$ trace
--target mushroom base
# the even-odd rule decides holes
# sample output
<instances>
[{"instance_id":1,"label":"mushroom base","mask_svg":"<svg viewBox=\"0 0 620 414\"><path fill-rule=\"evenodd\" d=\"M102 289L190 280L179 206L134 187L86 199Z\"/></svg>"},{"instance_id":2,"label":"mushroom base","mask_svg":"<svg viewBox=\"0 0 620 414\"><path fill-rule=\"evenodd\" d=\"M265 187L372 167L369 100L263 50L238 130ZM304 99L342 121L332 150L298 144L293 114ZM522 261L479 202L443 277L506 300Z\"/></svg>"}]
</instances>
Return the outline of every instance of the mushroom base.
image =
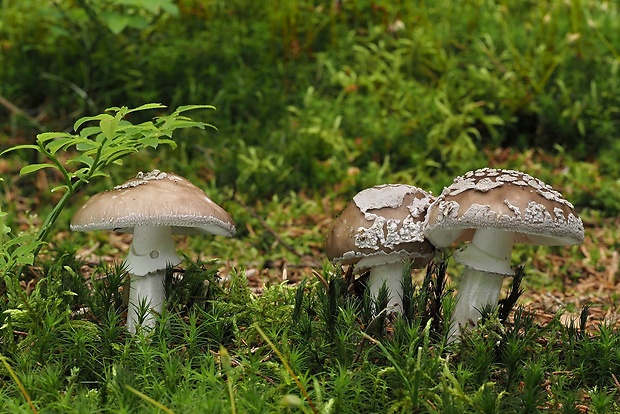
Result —
<instances>
[{"instance_id":1,"label":"mushroom base","mask_svg":"<svg viewBox=\"0 0 620 414\"><path fill-rule=\"evenodd\" d=\"M449 338L450 341L455 340L460 333L461 326L475 326L477 322L481 317L481 312L484 307L489 305L497 306L502 286L504 276L494 273L489 273L466 266L464 271L461 277L461 281L458 289L457 302L453 315Z\"/></svg>"},{"instance_id":2,"label":"mushroom base","mask_svg":"<svg viewBox=\"0 0 620 414\"><path fill-rule=\"evenodd\" d=\"M156 318L154 312L161 313L165 299L164 279L165 273L165 269L161 271L149 274L145 276L138 276L132 275L130 283L129 305L126 328L130 333L135 334L137 325L145 329L151 329L155 326ZM140 323L139 318L140 310L145 303L149 310L144 316L142 323Z\"/></svg>"}]
</instances>

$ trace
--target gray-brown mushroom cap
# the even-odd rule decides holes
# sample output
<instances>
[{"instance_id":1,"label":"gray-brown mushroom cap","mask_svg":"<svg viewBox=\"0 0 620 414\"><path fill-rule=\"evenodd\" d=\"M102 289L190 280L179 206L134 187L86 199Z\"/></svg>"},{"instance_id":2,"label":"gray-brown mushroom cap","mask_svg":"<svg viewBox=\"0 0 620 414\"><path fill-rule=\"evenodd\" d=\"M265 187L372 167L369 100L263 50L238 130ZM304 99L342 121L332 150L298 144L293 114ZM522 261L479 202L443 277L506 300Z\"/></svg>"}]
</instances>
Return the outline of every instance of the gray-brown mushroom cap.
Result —
<instances>
[{"instance_id":1,"label":"gray-brown mushroom cap","mask_svg":"<svg viewBox=\"0 0 620 414\"><path fill-rule=\"evenodd\" d=\"M425 235L438 248L446 247L458 240L470 240L475 229L480 228L497 229L515 233L514 242L543 245L568 245L581 243L584 238L584 227L572 204L550 186L528 174L518 171L483 168L456 178L450 186L445 188L429 208L427 213Z\"/></svg>"},{"instance_id":2,"label":"gray-brown mushroom cap","mask_svg":"<svg viewBox=\"0 0 620 414\"><path fill-rule=\"evenodd\" d=\"M358 193L336 220L326 240L326 252L329 259L336 264L345 265L359 263L363 258L365 263L398 261L407 258L413 261L414 267L423 267L433 256L434 248L424 236L423 228L426 210L434 198L428 193L414 186L398 184L385 184L366 189Z\"/></svg>"},{"instance_id":3,"label":"gray-brown mushroom cap","mask_svg":"<svg viewBox=\"0 0 620 414\"><path fill-rule=\"evenodd\" d=\"M71 222L71 229L75 231L106 230L113 230L132 233L134 227L147 225L170 226L173 234L210 234L228 236L233 236L236 230L231 215L215 203L199 188L184 178L173 173L166 173L155 170L146 174L142 173L111 190L100 193L92 197L78 209Z\"/></svg>"}]
</instances>

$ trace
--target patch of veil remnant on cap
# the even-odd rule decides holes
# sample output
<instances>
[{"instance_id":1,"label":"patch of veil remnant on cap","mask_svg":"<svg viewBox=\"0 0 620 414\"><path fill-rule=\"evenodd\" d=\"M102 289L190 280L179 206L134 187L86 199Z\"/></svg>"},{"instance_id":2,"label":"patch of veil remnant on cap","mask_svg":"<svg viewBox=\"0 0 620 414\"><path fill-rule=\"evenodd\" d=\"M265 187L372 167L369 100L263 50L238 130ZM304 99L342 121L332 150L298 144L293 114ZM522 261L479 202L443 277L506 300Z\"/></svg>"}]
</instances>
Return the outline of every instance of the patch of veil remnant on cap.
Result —
<instances>
[{"instance_id":1,"label":"patch of veil remnant on cap","mask_svg":"<svg viewBox=\"0 0 620 414\"><path fill-rule=\"evenodd\" d=\"M134 187L145 184L152 180L160 180L168 177L168 174L155 169L148 173L138 172L135 178L127 181L125 183L118 185L113 188L115 190L120 190L129 188Z\"/></svg>"},{"instance_id":2,"label":"patch of veil remnant on cap","mask_svg":"<svg viewBox=\"0 0 620 414\"><path fill-rule=\"evenodd\" d=\"M465 230L479 228L492 228L515 232L515 242L549 245L563 245L582 243L584 236L583 223L574 210L573 205L549 185L525 173L512 170L502 170L483 168L456 178L452 184L445 188L428 210L426 228L426 236L439 247L445 247L462 236Z\"/></svg>"},{"instance_id":3,"label":"patch of veil remnant on cap","mask_svg":"<svg viewBox=\"0 0 620 414\"><path fill-rule=\"evenodd\" d=\"M365 258L376 257L377 261L390 260L394 262L406 258L423 262L432 256L434 248L424 236L423 229L426 208L434 199L430 194L416 187L402 184L385 184L372 187L359 192L335 221L326 243L328 258L337 264L354 264Z\"/></svg>"},{"instance_id":4,"label":"patch of veil remnant on cap","mask_svg":"<svg viewBox=\"0 0 620 414\"><path fill-rule=\"evenodd\" d=\"M429 194L415 187L404 185L392 185L386 184L363 190L354 196L353 201L368 222L373 222L369 227L360 226L355 235L355 245L360 249L367 249L378 250L383 247L392 249L399 244L424 241L423 225L422 206L428 207L433 198ZM402 214L395 218L384 217L385 209L401 210ZM409 197L409 205L404 205L407 195L415 197Z\"/></svg>"}]
</instances>

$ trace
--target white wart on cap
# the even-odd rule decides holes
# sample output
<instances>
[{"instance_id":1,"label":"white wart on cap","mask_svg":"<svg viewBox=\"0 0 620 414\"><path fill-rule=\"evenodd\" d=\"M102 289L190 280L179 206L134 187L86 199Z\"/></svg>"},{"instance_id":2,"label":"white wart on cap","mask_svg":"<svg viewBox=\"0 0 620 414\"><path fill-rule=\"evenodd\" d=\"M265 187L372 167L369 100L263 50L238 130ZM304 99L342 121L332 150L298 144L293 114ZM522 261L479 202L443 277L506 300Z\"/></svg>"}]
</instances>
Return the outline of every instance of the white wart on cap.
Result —
<instances>
[{"instance_id":1,"label":"white wart on cap","mask_svg":"<svg viewBox=\"0 0 620 414\"><path fill-rule=\"evenodd\" d=\"M427 192L414 186L399 184L385 184L366 189L358 193L336 220L326 240L326 252L328 257L335 265L355 265L355 272L359 273L367 269L371 270L369 282L372 295L376 295L384 281L392 293L393 305L401 306L400 296L402 291L401 285L404 260L411 260L414 268L423 267L434 255L435 249L424 236L423 229L426 210L434 198Z\"/></svg>"},{"instance_id":2,"label":"white wart on cap","mask_svg":"<svg viewBox=\"0 0 620 414\"><path fill-rule=\"evenodd\" d=\"M497 267L479 270L497 271L502 274L513 274L506 262L510 259L504 255L510 252L513 243L519 243L543 245L568 245L580 243L584 240L584 228L581 220L575 212L573 205L549 185L525 173L517 171L483 168L456 178L452 184L444 189L428 211L425 235L437 248L444 248L456 241L465 241L475 239L477 247L497 252L501 247L504 251L497 257L502 263L496 262ZM511 234L508 246L496 246L496 239L485 243L481 235L491 233L485 230L497 230ZM481 230L481 234L477 237L473 235Z\"/></svg>"}]
</instances>

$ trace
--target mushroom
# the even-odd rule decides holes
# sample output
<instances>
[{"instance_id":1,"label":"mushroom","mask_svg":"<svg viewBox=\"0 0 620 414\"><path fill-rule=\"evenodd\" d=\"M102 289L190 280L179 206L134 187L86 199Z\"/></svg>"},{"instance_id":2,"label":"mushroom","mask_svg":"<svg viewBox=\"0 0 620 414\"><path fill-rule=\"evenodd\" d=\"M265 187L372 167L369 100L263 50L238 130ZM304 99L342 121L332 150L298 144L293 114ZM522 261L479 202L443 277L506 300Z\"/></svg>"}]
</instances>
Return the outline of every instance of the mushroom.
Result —
<instances>
[{"instance_id":1,"label":"mushroom","mask_svg":"<svg viewBox=\"0 0 620 414\"><path fill-rule=\"evenodd\" d=\"M580 218L575 212L572 204L550 186L527 174L520 171L483 168L456 178L450 186L445 188L428 210L426 220L425 235L437 248L442 249L457 241L472 241L454 253L455 260L465 266L458 291L458 302L455 309L450 337L453 341L459 333L460 327L480 319L480 312L486 304L497 305L504 277L515 274L510 267L511 252L514 243L545 245L569 245L581 243L584 238L584 229Z\"/></svg>"},{"instance_id":2,"label":"mushroom","mask_svg":"<svg viewBox=\"0 0 620 414\"><path fill-rule=\"evenodd\" d=\"M127 329L132 333L136 333L137 310L141 303L146 301L150 309L161 313L165 294L163 282L166 266L179 264L181 260L175 249L172 234L209 234L231 236L235 235L235 225L230 215L215 203L200 189L179 175L155 170L145 174L141 172L135 177L109 191L97 194L78 209L71 221L71 229L75 231L110 230L125 232L133 232L133 239L125 262L131 277ZM145 318L143 327L152 328L155 322L155 316L150 312Z\"/></svg>"},{"instance_id":3,"label":"mushroom","mask_svg":"<svg viewBox=\"0 0 620 414\"><path fill-rule=\"evenodd\" d=\"M335 222L326 240L326 252L329 259L336 265L355 265L355 273L358 274L365 270L370 270L368 285L371 297L375 298L385 282L391 296L388 306L398 313L402 313L402 282L405 259L412 261L413 269L422 267L434 256L435 248L424 238L423 225L427 208L434 199L430 194L414 186L399 184L385 184L366 189L356 194Z\"/></svg>"}]
</instances>

